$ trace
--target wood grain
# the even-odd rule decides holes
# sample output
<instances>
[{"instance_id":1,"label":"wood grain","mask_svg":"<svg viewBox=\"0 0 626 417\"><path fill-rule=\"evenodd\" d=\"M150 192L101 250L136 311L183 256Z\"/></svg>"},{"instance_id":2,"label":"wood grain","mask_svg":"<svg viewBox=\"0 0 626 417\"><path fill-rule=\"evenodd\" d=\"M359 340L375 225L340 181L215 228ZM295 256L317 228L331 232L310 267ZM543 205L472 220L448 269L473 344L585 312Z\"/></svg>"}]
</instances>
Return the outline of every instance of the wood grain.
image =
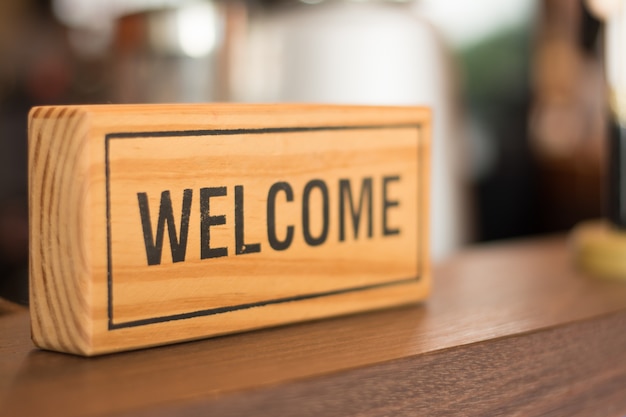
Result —
<instances>
[{"instance_id":1,"label":"wood grain","mask_svg":"<svg viewBox=\"0 0 626 417\"><path fill-rule=\"evenodd\" d=\"M304 415L318 409L320 415L351 415L372 416L395 415L574 415L617 416L626 414L624 376L626 372L624 322L626 315L626 286L618 282L590 279L574 269L563 238L552 238L486 246L467 251L435 269L433 295L423 306L401 308L270 329L177 345L88 359L33 349L29 337L29 319L25 309L0 309L0 415L9 416L196 415Z\"/></svg>"},{"instance_id":2,"label":"wood grain","mask_svg":"<svg viewBox=\"0 0 626 417\"><path fill-rule=\"evenodd\" d=\"M388 362L372 367L216 399L195 400L184 404L168 405L120 414L131 416L177 416L181 415L258 416L408 416L513 416L623 416L626 408L626 333L620 330L626 328L626 313L622 312L528 334L485 342Z\"/></svg>"},{"instance_id":3,"label":"wood grain","mask_svg":"<svg viewBox=\"0 0 626 417\"><path fill-rule=\"evenodd\" d=\"M30 249L29 276L33 339L39 346L61 351L88 351L92 339L91 312L91 270L88 220L89 216L89 169L87 123L87 115L76 108L50 108L34 108L29 115L29 242Z\"/></svg>"},{"instance_id":4,"label":"wood grain","mask_svg":"<svg viewBox=\"0 0 626 417\"><path fill-rule=\"evenodd\" d=\"M430 115L427 109L404 107L366 107L295 105L125 105L121 106L79 106L35 108L30 114L29 143L31 242L30 270L34 341L42 348L84 355L93 355L195 339L288 323L418 302L426 297L430 286L428 252L428 187Z\"/></svg>"}]
</instances>

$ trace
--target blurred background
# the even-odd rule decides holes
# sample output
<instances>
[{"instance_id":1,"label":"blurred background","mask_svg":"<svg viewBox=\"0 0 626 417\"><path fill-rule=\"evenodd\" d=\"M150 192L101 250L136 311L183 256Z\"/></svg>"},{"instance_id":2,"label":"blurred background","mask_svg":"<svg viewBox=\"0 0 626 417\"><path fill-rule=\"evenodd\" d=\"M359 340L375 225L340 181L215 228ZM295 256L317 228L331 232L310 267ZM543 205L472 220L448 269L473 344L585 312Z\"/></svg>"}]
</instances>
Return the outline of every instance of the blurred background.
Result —
<instances>
[{"instance_id":1,"label":"blurred background","mask_svg":"<svg viewBox=\"0 0 626 417\"><path fill-rule=\"evenodd\" d=\"M564 231L583 219L599 217L602 212L605 122L605 92L602 68L602 26L579 0L475 0L469 3L457 0L72 0L1 0L0 9L0 292L22 301L27 297L27 113L32 106L55 104L209 102L305 102L432 106L434 117L431 244L434 261L441 261L467 244Z\"/></svg>"}]
</instances>

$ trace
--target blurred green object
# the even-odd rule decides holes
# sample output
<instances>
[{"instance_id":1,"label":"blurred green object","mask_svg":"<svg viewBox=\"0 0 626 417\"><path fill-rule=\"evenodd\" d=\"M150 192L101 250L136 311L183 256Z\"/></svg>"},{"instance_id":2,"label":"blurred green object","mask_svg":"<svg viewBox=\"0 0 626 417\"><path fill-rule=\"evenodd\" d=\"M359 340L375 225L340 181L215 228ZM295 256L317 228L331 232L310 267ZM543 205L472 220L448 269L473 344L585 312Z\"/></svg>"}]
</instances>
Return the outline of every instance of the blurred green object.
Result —
<instances>
[{"instance_id":1,"label":"blurred green object","mask_svg":"<svg viewBox=\"0 0 626 417\"><path fill-rule=\"evenodd\" d=\"M486 241L527 235L537 233L536 214L536 193L534 160L528 142L527 120L531 101L530 88L531 36L533 28L531 21L515 27L506 27L480 42L464 47L460 52L459 59L463 74L465 106L473 133L469 137L474 155L472 168L473 194L476 202L477 240Z\"/></svg>"}]
</instances>

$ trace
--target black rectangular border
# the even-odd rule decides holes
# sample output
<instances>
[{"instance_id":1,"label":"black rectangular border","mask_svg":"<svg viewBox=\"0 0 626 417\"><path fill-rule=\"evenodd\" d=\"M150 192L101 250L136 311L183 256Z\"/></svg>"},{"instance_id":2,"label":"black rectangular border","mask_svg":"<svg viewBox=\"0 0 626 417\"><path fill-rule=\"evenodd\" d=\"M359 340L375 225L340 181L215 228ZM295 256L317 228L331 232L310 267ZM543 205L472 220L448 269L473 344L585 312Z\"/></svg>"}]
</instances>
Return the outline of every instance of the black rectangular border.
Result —
<instances>
[{"instance_id":1,"label":"black rectangular border","mask_svg":"<svg viewBox=\"0 0 626 417\"><path fill-rule=\"evenodd\" d=\"M291 133L304 132L355 130L372 130L417 128L417 134L418 188L420 188L424 173L423 154L420 140L422 123L410 124L337 126L287 127L244 129L179 130L167 131L125 132L113 132L105 135L105 168L107 243L107 300L108 330L134 327L165 322L219 314L258 307L317 298L404 284L413 281L419 281L423 273L423 262L420 258L420 249L423 244L421 231L422 225L421 195L423 190L417 189L417 227L418 274L416 277L400 279L381 283L317 293L306 294L245 304L208 309L118 323L113 323L113 279L111 250L110 201L110 185L109 142L114 139L131 139L157 137L169 137L173 138L195 136L227 136L249 134Z\"/></svg>"}]
</instances>

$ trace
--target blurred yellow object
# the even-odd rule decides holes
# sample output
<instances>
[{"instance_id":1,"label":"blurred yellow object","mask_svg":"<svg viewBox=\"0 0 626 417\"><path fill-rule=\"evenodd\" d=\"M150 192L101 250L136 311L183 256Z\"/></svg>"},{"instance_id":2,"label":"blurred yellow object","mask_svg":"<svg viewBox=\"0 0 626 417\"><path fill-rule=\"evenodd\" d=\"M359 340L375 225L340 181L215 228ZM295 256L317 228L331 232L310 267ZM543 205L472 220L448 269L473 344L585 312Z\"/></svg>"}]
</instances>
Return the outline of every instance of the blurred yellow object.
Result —
<instances>
[{"instance_id":1,"label":"blurred yellow object","mask_svg":"<svg viewBox=\"0 0 626 417\"><path fill-rule=\"evenodd\" d=\"M577 267L593 276L597 277L622 280L626 281L626 231L616 228L606 221L596 220L579 224L572 232L571 239L572 251Z\"/></svg>"}]
</instances>

